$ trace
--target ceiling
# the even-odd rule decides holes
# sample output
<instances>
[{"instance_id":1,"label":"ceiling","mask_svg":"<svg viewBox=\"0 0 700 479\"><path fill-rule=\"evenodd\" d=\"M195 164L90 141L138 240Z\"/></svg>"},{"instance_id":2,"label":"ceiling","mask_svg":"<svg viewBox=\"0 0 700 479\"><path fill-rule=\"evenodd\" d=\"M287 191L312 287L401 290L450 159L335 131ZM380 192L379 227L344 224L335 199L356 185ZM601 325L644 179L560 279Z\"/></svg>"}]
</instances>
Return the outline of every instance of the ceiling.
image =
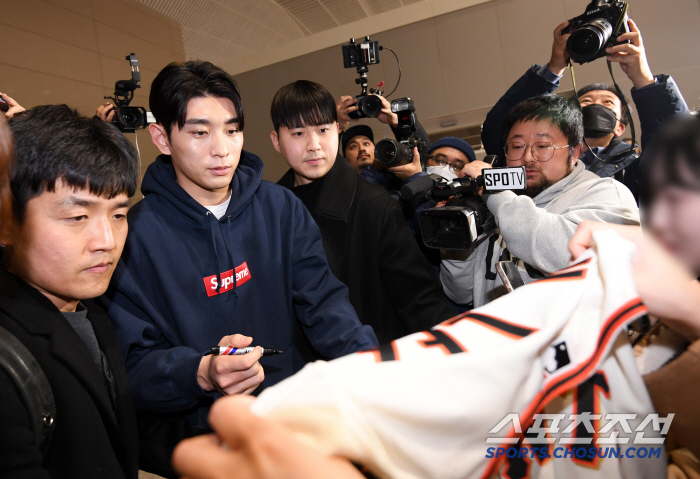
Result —
<instances>
[{"instance_id":1,"label":"ceiling","mask_svg":"<svg viewBox=\"0 0 700 479\"><path fill-rule=\"evenodd\" d=\"M347 41L347 25L362 24L362 32L375 33L483 2L488 0L138 0L143 4L176 21L181 24L186 59L205 59L225 67L233 74L291 58Z\"/></svg>"}]
</instances>

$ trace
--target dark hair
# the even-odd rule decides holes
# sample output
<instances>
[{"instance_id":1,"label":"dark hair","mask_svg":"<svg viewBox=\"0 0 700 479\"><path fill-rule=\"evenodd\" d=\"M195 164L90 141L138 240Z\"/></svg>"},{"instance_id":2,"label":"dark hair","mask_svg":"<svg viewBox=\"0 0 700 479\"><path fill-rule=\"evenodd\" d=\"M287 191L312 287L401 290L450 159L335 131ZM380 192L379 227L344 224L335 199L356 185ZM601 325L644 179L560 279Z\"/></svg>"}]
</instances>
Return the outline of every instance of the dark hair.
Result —
<instances>
[{"instance_id":1,"label":"dark hair","mask_svg":"<svg viewBox=\"0 0 700 479\"><path fill-rule=\"evenodd\" d=\"M622 101L620 102L627 103L626 98L623 93L617 91L617 89L613 86L609 86L604 83L596 83L585 86L578 91L578 96L579 98L585 94L592 91L607 91L612 93L618 97ZM630 117L628 114L627 109L624 108L624 105L621 105L621 113L620 122L627 126L629 125L630 121ZM575 96L569 99L575 102Z\"/></svg>"},{"instance_id":2,"label":"dark hair","mask_svg":"<svg viewBox=\"0 0 700 479\"><path fill-rule=\"evenodd\" d=\"M534 120L535 121L547 120L559 128L566 137L570 146L570 152L583 141L583 123L581 110L562 97L552 94L544 94L523 101L512 108L504 120L502 132L502 144L506 143L512 127L519 122Z\"/></svg>"},{"instance_id":3,"label":"dark hair","mask_svg":"<svg viewBox=\"0 0 700 479\"><path fill-rule=\"evenodd\" d=\"M0 233L3 233L10 218L11 205L10 182L10 176L12 169L12 163L13 159L12 154L12 137L6 121L4 115L0 115ZM2 256L0 252L0 261Z\"/></svg>"},{"instance_id":4,"label":"dark hair","mask_svg":"<svg viewBox=\"0 0 700 479\"><path fill-rule=\"evenodd\" d=\"M184 125L186 120L188 103L191 99L209 96L219 98L227 98L232 101L238 116L238 126L242 132L244 125L244 111L240 95L235 81L227 72L207 61L196 60L183 63L171 63L161 70L152 83L149 98L149 106L157 122L164 127L169 137L173 126L176 122L180 130Z\"/></svg>"},{"instance_id":5,"label":"dark hair","mask_svg":"<svg viewBox=\"0 0 700 479\"><path fill-rule=\"evenodd\" d=\"M337 121L337 114L335 100L328 90L318 83L305 80L300 80L281 87L273 99L271 107L271 116L275 131L279 133L279 128L283 126L290 129L308 126L315 126L333 123Z\"/></svg>"},{"instance_id":6,"label":"dark hair","mask_svg":"<svg viewBox=\"0 0 700 479\"><path fill-rule=\"evenodd\" d=\"M112 198L121 193L133 196L137 183L137 154L135 148L117 128L96 117L87 118L65 105L45 105L30 109L24 115L16 117L9 124L14 137L15 163L11 183L11 190L14 198L13 213L18 222L22 223L28 201L46 191L55 191L56 182L60 180L70 187L89 190L94 195Z\"/></svg>"},{"instance_id":7,"label":"dark hair","mask_svg":"<svg viewBox=\"0 0 700 479\"><path fill-rule=\"evenodd\" d=\"M700 191L700 120L697 116L690 114L676 114L664 123L653 136L641 159L639 177L641 194L640 199L643 206L648 206L655 196L659 189L669 186L673 186Z\"/></svg>"}]
</instances>

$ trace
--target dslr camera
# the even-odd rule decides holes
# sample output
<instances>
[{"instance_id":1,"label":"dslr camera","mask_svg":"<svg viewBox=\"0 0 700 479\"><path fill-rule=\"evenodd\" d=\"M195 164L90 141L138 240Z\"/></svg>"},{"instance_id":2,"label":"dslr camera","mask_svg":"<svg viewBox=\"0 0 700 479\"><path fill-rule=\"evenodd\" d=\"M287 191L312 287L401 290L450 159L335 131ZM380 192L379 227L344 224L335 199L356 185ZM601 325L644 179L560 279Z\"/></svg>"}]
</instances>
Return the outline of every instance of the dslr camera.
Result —
<instances>
[{"instance_id":1,"label":"dslr camera","mask_svg":"<svg viewBox=\"0 0 700 479\"><path fill-rule=\"evenodd\" d=\"M416 127L415 104L413 100L407 97L391 101L391 108L392 112L397 114L398 120L398 130L397 135L398 141L391 139L384 139L376 143L374 153L376 162L385 167L393 167L408 164L413 161L413 149L417 147L420 151L424 150L426 146L425 142L416 135Z\"/></svg>"},{"instance_id":2,"label":"dslr camera","mask_svg":"<svg viewBox=\"0 0 700 479\"><path fill-rule=\"evenodd\" d=\"M378 41L370 41L370 37L366 36L365 41L359 44L355 42L354 38L350 38L350 43L342 46L344 64L344 68L356 68L359 75L355 82L363 87L361 94L356 96L358 110L349 114L350 119L372 118L376 117L381 113L382 107L382 100L376 96L382 93L379 89L369 88L370 94L367 94L367 74L369 65L380 63L379 51L383 48L378 45Z\"/></svg>"},{"instance_id":3,"label":"dslr camera","mask_svg":"<svg viewBox=\"0 0 700 479\"><path fill-rule=\"evenodd\" d=\"M115 112L112 123L116 125L122 132L133 132L139 129L145 128L148 123L155 122L149 119L150 114L144 107L134 107L128 106L133 99L135 89L142 87L138 84L141 80L137 55L132 53L126 57L126 60L130 62L132 74L131 80L121 80L116 82L115 86L114 97L105 97L103 98L113 100L115 104Z\"/></svg>"},{"instance_id":4,"label":"dslr camera","mask_svg":"<svg viewBox=\"0 0 700 479\"><path fill-rule=\"evenodd\" d=\"M451 250L469 250L473 244L492 232L496 228L495 219L477 192L482 186L486 191L521 190L527 188L525 167L485 168L477 179L467 177L448 180L441 178L435 182L430 194L431 198L438 203L436 207L423 210L420 215L420 229L423 242L428 248Z\"/></svg>"},{"instance_id":5,"label":"dslr camera","mask_svg":"<svg viewBox=\"0 0 700 479\"><path fill-rule=\"evenodd\" d=\"M628 3L612 0L593 0L587 6L584 14L569 20L569 24L561 33L571 33L566 45L567 51L572 61L582 64L590 62L598 58L607 56L605 49L622 43L615 41L619 35L629 31L627 23L628 19L627 13Z\"/></svg>"}]
</instances>

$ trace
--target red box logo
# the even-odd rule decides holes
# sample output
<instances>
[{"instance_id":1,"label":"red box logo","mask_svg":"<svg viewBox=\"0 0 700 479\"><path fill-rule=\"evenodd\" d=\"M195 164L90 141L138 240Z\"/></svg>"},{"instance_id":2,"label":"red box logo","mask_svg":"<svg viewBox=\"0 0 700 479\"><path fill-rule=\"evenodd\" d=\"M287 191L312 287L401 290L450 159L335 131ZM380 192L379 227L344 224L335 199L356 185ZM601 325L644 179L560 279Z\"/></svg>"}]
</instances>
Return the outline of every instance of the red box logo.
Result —
<instances>
[{"instance_id":1,"label":"red box logo","mask_svg":"<svg viewBox=\"0 0 700 479\"><path fill-rule=\"evenodd\" d=\"M221 286L216 275L209 276L203 278L208 298L209 297L232 290L234 286L234 270L229 270L220 274L221 282ZM246 261L235 269L235 276L236 286L240 286L251 279L250 272Z\"/></svg>"}]
</instances>

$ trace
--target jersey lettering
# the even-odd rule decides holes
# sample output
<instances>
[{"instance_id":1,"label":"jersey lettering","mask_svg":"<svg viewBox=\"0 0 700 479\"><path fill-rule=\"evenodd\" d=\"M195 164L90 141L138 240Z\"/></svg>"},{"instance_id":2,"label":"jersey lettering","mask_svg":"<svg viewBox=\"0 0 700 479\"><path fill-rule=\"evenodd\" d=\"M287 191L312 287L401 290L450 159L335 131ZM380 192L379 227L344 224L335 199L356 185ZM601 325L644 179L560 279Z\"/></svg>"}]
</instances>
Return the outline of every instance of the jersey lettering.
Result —
<instances>
[{"instance_id":1,"label":"jersey lettering","mask_svg":"<svg viewBox=\"0 0 700 479\"><path fill-rule=\"evenodd\" d=\"M434 329L423 333L432 338L433 339L419 340L418 343L425 348L436 347L441 348L446 355L450 355L467 351L457 340L447 333L438 329Z\"/></svg>"}]
</instances>

